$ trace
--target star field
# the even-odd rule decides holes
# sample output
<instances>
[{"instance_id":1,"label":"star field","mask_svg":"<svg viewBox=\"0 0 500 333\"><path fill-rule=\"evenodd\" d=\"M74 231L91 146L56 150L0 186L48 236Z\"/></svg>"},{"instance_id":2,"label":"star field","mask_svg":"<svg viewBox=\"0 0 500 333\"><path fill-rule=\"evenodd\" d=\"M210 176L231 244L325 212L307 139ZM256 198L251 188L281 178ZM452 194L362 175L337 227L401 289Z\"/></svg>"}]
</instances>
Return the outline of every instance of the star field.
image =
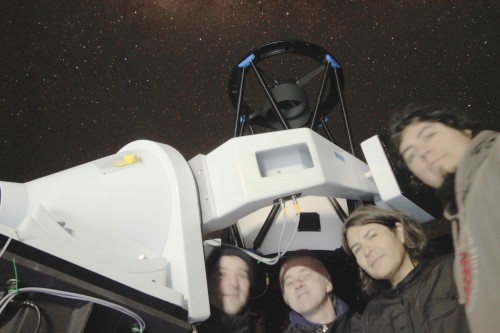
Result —
<instances>
[{"instance_id":1,"label":"star field","mask_svg":"<svg viewBox=\"0 0 500 333\"><path fill-rule=\"evenodd\" d=\"M231 71L245 54L267 43L280 40L302 40L316 44L328 50L341 64L345 78L344 95L358 156L362 156L358 144L370 136L386 132L391 115L408 102L431 101L452 103L466 110L486 127L498 130L500 67L500 4L487 1L413 1L386 2L372 1L200 1L71 1L66 3L44 0L1 4L0 24L2 32L0 110L0 176L2 180L24 182L114 153L130 141L148 139L172 145L188 159L200 153L206 154L232 137L235 111L228 98L228 81ZM328 116L339 145L348 148L338 105Z\"/></svg>"}]
</instances>

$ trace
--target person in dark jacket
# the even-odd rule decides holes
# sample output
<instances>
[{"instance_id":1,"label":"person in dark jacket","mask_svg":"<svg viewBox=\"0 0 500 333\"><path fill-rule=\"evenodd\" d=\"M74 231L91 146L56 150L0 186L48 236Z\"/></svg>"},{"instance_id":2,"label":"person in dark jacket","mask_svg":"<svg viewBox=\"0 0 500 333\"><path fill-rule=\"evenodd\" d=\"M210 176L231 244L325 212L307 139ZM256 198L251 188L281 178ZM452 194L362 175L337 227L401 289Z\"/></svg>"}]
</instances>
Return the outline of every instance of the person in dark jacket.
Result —
<instances>
[{"instance_id":1,"label":"person in dark jacket","mask_svg":"<svg viewBox=\"0 0 500 333\"><path fill-rule=\"evenodd\" d=\"M367 206L356 210L349 216L344 225L343 236L343 247L347 253L354 256L359 266L363 293L371 298L362 314L356 314L349 318L348 327L344 332L389 333L394 332L422 333L431 332L469 332L464 307L458 303L458 295L453 276L453 256L449 255L428 260L424 256L426 245L425 236L418 223L406 214L373 206Z\"/></svg>"},{"instance_id":2,"label":"person in dark jacket","mask_svg":"<svg viewBox=\"0 0 500 333\"><path fill-rule=\"evenodd\" d=\"M494 131L480 131L475 123L463 115L459 109L445 105L419 105L409 104L392 127L392 156L401 168L410 172L426 185L436 190L445 207L444 215L451 223L456 256L454 274L460 297L460 302L466 305L466 312L472 331L477 333L498 331L496 319L500 316L500 262L497 257L500 250L500 206L497 201L500 196L500 146L499 133Z\"/></svg>"},{"instance_id":3,"label":"person in dark jacket","mask_svg":"<svg viewBox=\"0 0 500 333\"><path fill-rule=\"evenodd\" d=\"M251 318L248 307L248 301L251 288L253 281L253 263L248 255L239 249L230 247L218 247L209 256L206 262L206 266L211 316L197 327L198 332L203 333L251 333L255 332L254 322Z\"/></svg>"},{"instance_id":4,"label":"person in dark jacket","mask_svg":"<svg viewBox=\"0 0 500 333\"><path fill-rule=\"evenodd\" d=\"M342 300L333 294L333 285L331 277L324 265L314 254L314 252L307 250L300 250L284 260L280 269L279 279L283 294L284 301L291 309L289 316L290 325L285 333L314 332L331 332L337 319L345 315L349 308Z\"/></svg>"}]
</instances>

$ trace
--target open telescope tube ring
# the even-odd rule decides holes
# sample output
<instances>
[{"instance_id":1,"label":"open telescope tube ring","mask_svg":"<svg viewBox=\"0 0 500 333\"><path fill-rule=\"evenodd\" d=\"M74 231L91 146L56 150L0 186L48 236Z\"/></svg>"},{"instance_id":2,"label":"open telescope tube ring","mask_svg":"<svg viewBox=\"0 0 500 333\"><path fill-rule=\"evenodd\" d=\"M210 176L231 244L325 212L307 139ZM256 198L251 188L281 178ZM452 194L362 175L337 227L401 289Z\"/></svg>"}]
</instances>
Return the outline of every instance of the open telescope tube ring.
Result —
<instances>
[{"instance_id":1,"label":"open telescope tube ring","mask_svg":"<svg viewBox=\"0 0 500 333\"><path fill-rule=\"evenodd\" d=\"M344 78L342 70L337 60L321 47L311 43L300 41L277 41L265 45L247 54L232 71L229 81L228 89L230 101L237 110L237 114L235 130L236 137L246 123L250 125L254 124L279 130L307 126L314 130L321 124L322 120L342 99L342 92L344 85ZM294 54L308 57L320 65L300 78L290 78L279 81L274 79L271 75L257 65L270 57L287 54ZM260 110L253 110L244 99L245 74L252 69L256 76L266 95L266 102ZM309 97L304 85L322 72L323 77L314 111L309 111Z\"/></svg>"}]
</instances>

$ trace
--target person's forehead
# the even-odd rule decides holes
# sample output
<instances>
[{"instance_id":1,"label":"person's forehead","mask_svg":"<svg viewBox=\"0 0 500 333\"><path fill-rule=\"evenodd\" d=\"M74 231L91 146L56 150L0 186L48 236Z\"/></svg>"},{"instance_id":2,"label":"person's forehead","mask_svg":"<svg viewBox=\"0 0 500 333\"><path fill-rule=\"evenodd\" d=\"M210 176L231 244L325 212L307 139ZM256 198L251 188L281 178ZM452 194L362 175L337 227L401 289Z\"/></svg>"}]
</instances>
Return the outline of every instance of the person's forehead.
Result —
<instances>
[{"instance_id":1,"label":"person's forehead","mask_svg":"<svg viewBox=\"0 0 500 333\"><path fill-rule=\"evenodd\" d=\"M437 129L447 131L460 131L460 130L438 121L434 122L430 121L415 120L415 121L409 124L405 127L401 133L401 141L407 138L413 138L421 134L427 129Z\"/></svg>"},{"instance_id":2,"label":"person's forehead","mask_svg":"<svg viewBox=\"0 0 500 333\"><path fill-rule=\"evenodd\" d=\"M442 123L436 122L420 121L416 120L405 127L401 133L401 137L400 142L399 151L402 152L410 146L416 141L420 139L422 134L427 130L432 129L443 127L448 127Z\"/></svg>"},{"instance_id":3,"label":"person's forehead","mask_svg":"<svg viewBox=\"0 0 500 333\"><path fill-rule=\"evenodd\" d=\"M371 222L373 223L362 224L364 225L358 225L350 227L347 231L348 234L349 232L350 231L365 231L371 229L379 230L382 229L387 229L387 227L379 223Z\"/></svg>"},{"instance_id":4,"label":"person's forehead","mask_svg":"<svg viewBox=\"0 0 500 333\"><path fill-rule=\"evenodd\" d=\"M290 267L286 272L284 276L284 279L293 275L296 274L304 273L309 272L317 273L317 272L308 267L300 265L295 265L297 266Z\"/></svg>"},{"instance_id":5,"label":"person's forehead","mask_svg":"<svg viewBox=\"0 0 500 333\"><path fill-rule=\"evenodd\" d=\"M369 224L353 226L349 228L346 233L348 240L353 237L359 236L363 237L365 236L372 231L382 232L390 230L389 229L389 228L381 224L377 223L367 223Z\"/></svg>"},{"instance_id":6,"label":"person's forehead","mask_svg":"<svg viewBox=\"0 0 500 333\"><path fill-rule=\"evenodd\" d=\"M406 126L401 133L402 142L405 138L412 137L417 134L421 131L426 128L432 128L438 126L444 126L441 123L437 122L432 122L426 121L416 120Z\"/></svg>"},{"instance_id":7,"label":"person's forehead","mask_svg":"<svg viewBox=\"0 0 500 333\"><path fill-rule=\"evenodd\" d=\"M244 260L237 256L233 255L224 255L226 256L222 256L219 260L219 268L222 269L227 269L242 270L248 271L248 267L246 262Z\"/></svg>"}]
</instances>

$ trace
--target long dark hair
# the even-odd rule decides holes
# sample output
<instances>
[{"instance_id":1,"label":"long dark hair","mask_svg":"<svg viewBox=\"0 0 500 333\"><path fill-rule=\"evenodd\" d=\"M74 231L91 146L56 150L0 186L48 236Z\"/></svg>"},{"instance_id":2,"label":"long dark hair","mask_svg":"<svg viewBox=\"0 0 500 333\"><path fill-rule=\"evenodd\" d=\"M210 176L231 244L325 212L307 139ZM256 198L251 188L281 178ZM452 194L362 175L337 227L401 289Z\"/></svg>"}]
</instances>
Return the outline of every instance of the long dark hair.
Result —
<instances>
[{"instance_id":1,"label":"long dark hair","mask_svg":"<svg viewBox=\"0 0 500 333\"><path fill-rule=\"evenodd\" d=\"M354 256L347 241L347 232L350 227L361 226L373 223L380 224L388 228L396 233L396 223L400 222L404 230L404 248L413 262L420 262L424 257L427 244L426 237L418 222L408 215L402 212L379 208L375 206L368 206L356 209L347 219L344 224L343 231L343 248L349 255ZM361 290L365 295L370 297L377 294L380 290L389 287L389 282L375 279L370 276L359 267L361 280Z\"/></svg>"}]
</instances>

